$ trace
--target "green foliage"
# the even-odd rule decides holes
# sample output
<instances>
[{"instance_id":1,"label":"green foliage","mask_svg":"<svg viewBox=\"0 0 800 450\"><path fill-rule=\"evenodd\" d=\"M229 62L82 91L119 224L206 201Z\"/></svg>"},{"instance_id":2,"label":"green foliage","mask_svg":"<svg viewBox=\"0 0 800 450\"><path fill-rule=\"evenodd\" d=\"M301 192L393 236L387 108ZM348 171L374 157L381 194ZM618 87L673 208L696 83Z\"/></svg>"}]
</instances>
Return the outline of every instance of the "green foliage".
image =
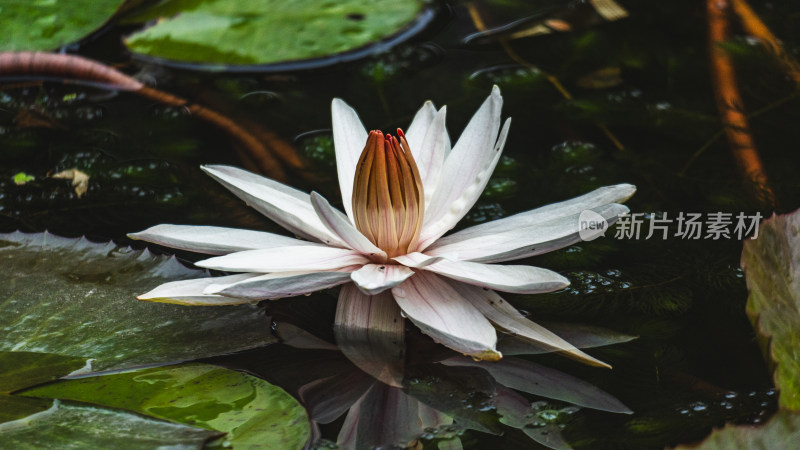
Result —
<instances>
[{"instance_id":1,"label":"green foliage","mask_svg":"<svg viewBox=\"0 0 800 450\"><path fill-rule=\"evenodd\" d=\"M153 417L225 433L225 444L237 448L275 448L298 449L303 447L310 434L309 422L303 407L282 389L263 380L234 371L204 364L191 364L141 370L125 373L63 381L26 391L23 395L32 397L68 399L132 411Z\"/></svg>"},{"instance_id":2,"label":"green foliage","mask_svg":"<svg viewBox=\"0 0 800 450\"><path fill-rule=\"evenodd\" d=\"M89 406L64 404L56 401L50 408L19 421L0 425L0 440L5 448L24 449L59 448L121 448L135 450L147 450L155 448L201 449L207 440L219 434L215 432L151 419L134 414Z\"/></svg>"},{"instance_id":3,"label":"green foliage","mask_svg":"<svg viewBox=\"0 0 800 450\"><path fill-rule=\"evenodd\" d=\"M744 246L742 261L750 294L747 305L747 312L760 339L764 355L775 367L774 377L776 386L780 391L779 403L781 407L796 411L800 410L800 360L797 353L800 336L800 210L791 214L776 216L762 223L758 238L747 241Z\"/></svg>"},{"instance_id":4,"label":"green foliage","mask_svg":"<svg viewBox=\"0 0 800 450\"><path fill-rule=\"evenodd\" d=\"M289 2L282 0L186 0L167 2L146 13L143 18L160 20L156 25L130 36L125 43L135 53L176 61L210 64L263 64L316 58L347 51L378 41L406 27L420 11L421 3L417 0L375 0L365 1L297 0Z\"/></svg>"},{"instance_id":5,"label":"green foliage","mask_svg":"<svg viewBox=\"0 0 800 450\"><path fill-rule=\"evenodd\" d=\"M739 426L729 425L721 429L716 430L700 444L695 446L681 446L677 449L719 450L738 449L784 449L795 448L797 444L797 438L800 434L800 414L789 411L780 411L774 416L762 427L750 426Z\"/></svg>"},{"instance_id":6,"label":"green foliage","mask_svg":"<svg viewBox=\"0 0 800 450\"><path fill-rule=\"evenodd\" d=\"M123 0L31 0L27 1L9 0L0 0L0 35L4 37L0 41L0 51L19 51L54 50L64 45L77 41L103 25L125 1Z\"/></svg>"},{"instance_id":7,"label":"green foliage","mask_svg":"<svg viewBox=\"0 0 800 450\"><path fill-rule=\"evenodd\" d=\"M209 309L187 309L181 306L137 301L134 297L166 281L203 276L203 271L187 269L174 259L116 246L112 243L99 244L83 239L60 238L49 234L13 234L0 234L0 265L5 268L0 275L0 329L6 330L0 343L0 351L24 352L29 351L92 359L91 369L99 370L196 358L256 347L273 341L261 311L249 305Z\"/></svg>"}]
</instances>

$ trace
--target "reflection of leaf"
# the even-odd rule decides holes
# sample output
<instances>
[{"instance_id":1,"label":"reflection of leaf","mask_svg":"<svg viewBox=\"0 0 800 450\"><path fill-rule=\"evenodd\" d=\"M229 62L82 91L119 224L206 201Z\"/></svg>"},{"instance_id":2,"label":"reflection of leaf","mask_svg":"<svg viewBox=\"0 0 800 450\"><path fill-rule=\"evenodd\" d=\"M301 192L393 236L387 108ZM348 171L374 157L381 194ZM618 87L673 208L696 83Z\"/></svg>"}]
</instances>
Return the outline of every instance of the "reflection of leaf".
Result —
<instances>
[{"instance_id":1,"label":"reflection of leaf","mask_svg":"<svg viewBox=\"0 0 800 450\"><path fill-rule=\"evenodd\" d=\"M233 447L250 448L302 448L311 433L305 410L285 391L263 380L234 371L204 364L191 364L149 369L117 374L63 381L26 391L23 395L44 398L56 398L82 401L136 412L154 417L227 433L226 439Z\"/></svg>"},{"instance_id":2,"label":"reflection of leaf","mask_svg":"<svg viewBox=\"0 0 800 450\"><path fill-rule=\"evenodd\" d=\"M205 1L190 0L179 3L169 2L158 7L146 17L161 19L152 27L134 34L125 41L133 52L171 60L187 62L230 64L259 64L308 59L343 52L369 44L395 33L410 23L420 10L421 2L417 0L326 1L310 0L211 0ZM177 4L182 11L176 11Z\"/></svg>"},{"instance_id":3,"label":"reflection of leaf","mask_svg":"<svg viewBox=\"0 0 800 450\"><path fill-rule=\"evenodd\" d=\"M63 45L79 40L98 28L109 19L124 1L120 0L54 0L50 1L1 1L2 19L0 23L0 35L4 37L0 42L0 51L43 50L53 50Z\"/></svg>"},{"instance_id":4,"label":"reflection of leaf","mask_svg":"<svg viewBox=\"0 0 800 450\"><path fill-rule=\"evenodd\" d=\"M51 408L16 422L5 423L0 428L0 440L5 448L23 449L64 448L104 448L147 449L159 448L182 449L201 449L205 441L219 433L151 419L129 413L86 406L65 405L56 401Z\"/></svg>"},{"instance_id":5,"label":"reflection of leaf","mask_svg":"<svg viewBox=\"0 0 800 450\"><path fill-rule=\"evenodd\" d=\"M0 234L0 325L3 332L0 350L31 351L92 359L92 369L99 370L198 358L256 347L273 341L261 310L248 305L208 309L198 308L188 309L180 306L137 301L134 295L167 281L201 276L203 272L185 268L174 259L119 247L112 243L98 244L82 239L66 239L47 234L24 234L18 233Z\"/></svg>"},{"instance_id":6,"label":"reflection of leaf","mask_svg":"<svg viewBox=\"0 0 800 450\"><path fill-rule=\"evenodd\" d=\"M800 411L800 360L797 353L800 337L797 331L800 327L800 210L791 214L776 216L763 222L757 237L745 242L741 263L745 271L749 293L747 312L761 340L764 353L776 367L774 376L776 385L780 391L779 403L781 407Z\"/></svg>"},{"instance_id":7,"label":"reflection of leaf","mask_svg":"<svg viewBox=\"0 0 800 450\"><path fill-rule=\"evenodd\" d=\"M729 425L721 429L716 430L701 443L695 446L682 446L677 448L686 450L692 448L706 450L751 449L788 449L797 447L797 441L800 436L800 414L788 411L780 411L762 426L737 426Z\"/></svg>"}]
</instances>

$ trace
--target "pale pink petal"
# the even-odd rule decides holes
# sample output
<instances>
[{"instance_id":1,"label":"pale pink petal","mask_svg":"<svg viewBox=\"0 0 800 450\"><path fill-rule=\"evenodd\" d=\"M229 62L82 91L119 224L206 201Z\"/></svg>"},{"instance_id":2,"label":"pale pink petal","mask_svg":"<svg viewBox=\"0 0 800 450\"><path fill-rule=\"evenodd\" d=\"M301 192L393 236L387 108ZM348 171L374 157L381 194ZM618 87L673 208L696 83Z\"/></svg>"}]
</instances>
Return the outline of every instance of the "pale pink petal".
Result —
<instances>
[{"instance_id":1,"label":"pale pink petal","mask_svg":"<svg viewBox=\"0 0 800 450\"><path fill-rule=\"evenodd\" d=\"M430 203L439 181L440 175L446 156L451 151L449 138L446 128L446 107L443 107L436 115L428 129L420 149L415 153L413 147L412 148L422 181L425 198L425 206L427 207Z\"/></svg>"},{"instance_id":2,"label":"pale pink petal","mask_svg":"<svg viewBox=\"0 0 800 450\"><path fill-rule=\"evenodd\" d=\"M386 253L377 247L359 231L355 227L344 214L332 207L328 201L323 197L315 192L311 192L311 199L312 204L321 221L331 232L337 236L350 247L369 257L377 257L385 259L387 257Z\"/></svg>"},{"instance_id":3,"label":"pale pink petal","mask_svg":"<svg viewBox=\"0 0 800 450\"><path fill-rule=\"evenodd\" d=\"M375 382L373 378L358 370L351 370L347 372L316 380L301 386L298 390L298 396L308 411L311 419L315 422L325 424L332 422L342 415L366 393Z\"/></svg>"},{"instance_id":4,"label":"pale pink petal","mask_svg":"<svg viewBox=\"0 0 800 450\"><path fill-rule=\"evenodd\" d=\"M419 163L419 153L422 149L424 140L430 126L437 112L435 107L431 101L426 101L423 105L417 112L408 127L405 131L405 135L418 166L421 172L422 168Z\"/></svg>"},{"instance_id":5,"label":"pale pink petal","mask_svg":"<svg viewBox=\"0 0 800 450\"><path fill-rule=\"evenodd\" d=\"M341 99L334 98L331 105L333 136L336 156L338 177L342 196L343 205L348 217L352 220L353 216L352 209L352 194L356 168L359 158L367 140L367 133L356 112Z\"/></svg>"},{"instance_id":6,"label":"pale pink petal","mask_svg":"<svg viewBox=\"0 0 800 450\"><path fill-rule=\"evenodd\" d=\"M577 219L583 210L592 210L599 213L609 220L614 220L624 207L614 204L624 202L635 193L636 187L627 183L600 188L581 196L562 202L549 205L483 224L473 226L437 240L426 252L433 255L447 255L452 258L493 262L525 257L540 253L539 248L544 252L550 247L555 248L562 242L569 242L569 238L563 238L571 234L564 231L559 227L570 227L576 232L579 224ZM521 243L517 248L519 252L513 250L515 240ZM525 248L530 246L534 247L529 253Z\"/></svg>"},{"instance_id":7,"label":"pale pink petal","mask_svg":"<svg viewBox=\"0 0 800 450\"><path fill-rule=\"evenodd\" d=\"M548 252L581 242L580 227L580 212L571 215L553 219L549 221L523 225L501 231L490 231L490 227L485 227L480 231L471 231L461 234L461 232L441 238L426 250L426 254L445 257L449 259L483 262L501 262L529 257ZM610 204L589 209L604 218L609 226L615 223L619 217L629 211L628 207L618 204ZM501 219L494 222L499 222L506 219Z\"/></svg>"},{"instance_id":8,"label":"pale pink petal","mask_svg":"<svg viewBox=\"0 0 800 450\"><path fill-rule=\"evenodd\" d=\"M591 384L567 374L529 361L516 358L505 358L501 361L489 364L476 362L464 357L454 357L441 362L449 366L465 366L480 367L488 371L497 382L509 388L539 396L565 401L576 405L610 412L632 414L631 410L614 397Z\"/></svg>"},{"instance_id":9,"label":"pale pink petal","mask_svg":"<svg viewBox=\"0 0 800 450\"><path fill-rule=\"evenodd\" d=\"M510 117L503 126L496 144L484 151L484 159L477 155L460 155L456 153L457 147L453 149L446 159L441 175L441 180L448 180L439 184L427 209L417 251L422 251L457 224L475 203L482 193L501 156L510 125ZM492 133L487 129L485 133ZM461 169L465 173L458 173ZM462 161L457 163L450 161Z\"/></svg>"},{"instance_id":10,"label":"pale pink petal","mask_svg":"<svg viewBox=\"0 0 800 450\"><path fill-rule=\"evenodd\" d=\"M499 295L493 291L457 282L450 282L451 287L463 298L476 308L490 321L504 331L530 341L551 352L564 352L564 355L591 365L610 368L608 365L577 349L573 345L547 329L529 320Z\"/></svg>"},{"instance_id":11,"label":"pale pink petal","mask_svg":"<svg viewBox=\"0 0 800 450\"><path fill-rule=\"evenodd\" d=\"M422 269L429 271L469 284L500 290L505 292L529 294L550 292L561 289L569 285L569 281L558 273L545 269L522 265L494 265L464 261L443 260L426 266Z\"/></svg>"},{"instance_id":12,"label":"pale pink petal","mask_svg":"<svg viewBox=\"0 0 800 450\"><path fill-rule=\"evenodd\" d=\"M260 275L244 280L231 283L217 283L210 285L206 288L205 293L245 299L249 301L256 301L270 299L276 299L303 295L349 282L351 273L347 271L326 271L322 272L278 272Z\"/></svg>"},{"instance_id":13,"label":"pale pink petal","mask_svg":"<svg viewBox=\"0 0 800 450\"><path fill-rule=\"evenodd\" d=\"M403 370L405 355L404 322L400 314L400 310L388 292L373 296L364 295L356 286L349 284L341 288L337 305L334 329L337 344L345 356L358 367L373 377L388 385L402 387Z\"/></svg>"},{"instance_id":14,"label":"pale pink petal","mask_svg":"<svg viewBox=\"0 0 800 450\"><path fill-rule=\"evenodd\" d=\"M198 261L195 265L206 268L232 272L258 272L262 273L277 272L310 271L324 271L333 270L355 265L361 265L370 261L355 250L330 247L319 245L307 245L305 246L285 247L268 249L244 251Z\"/></svg>"},{"instance_id":15,"label":"pale pink petal","mask_svg":"<svg viewBox=\"0 0 800 450\"><path fill-rule=\"evenodd\" d=\"M419 423L418 410L419 402L405 393L402 389L392 387L376 382L372 387L350 410L337 440L340 449L347 450L412 448L415 442L424 431ZM357 419L350 417L356 409Z\"/></svg>"},{"instance_id":16,"label":"pale pink petal","mask_svg":"<svg viewBox=\"0 0 800 450\"><path fill-rule=\"evenodd\" d=\"M291 232L307 239L331 245L345 247L344 243L330 232L320 221L311 204L309 195L300 191L272 180L241 169L228 166L216 165L200 167L207 173L250 206Z\"/></svg>"},{"instance_id":17,"label":"pale pink petal","mask_svg":"<svg viewBox=\"0 0 800 450\"><path fill-rule=\"evenodd\" d=\"M391 259L405 266L409 267L418 268L422 268L426 266L437 262L442 260L444 258L438 257L431 257L427 255L417 252L413 252L405 255L398 256Z\"/></svg>"},{"instance_id":18,"label":"pale pink petal","mask_svg":"<svg viewBox=\"0 0 800 450\"><path fill-rule=\"evenodd\" d=\"M414 274L414 272L406 266L394 264L366 264L351 274L351 279L362 292L367 295L375 295L398 285Z\"/></svg>"},{"instance_id":19,"label":"pale pink petal","mask_svg":"<svg viewBox=\"0 0 800 450\"><path fill-rule=\"evenodd\" d=\"M445 346L462 353L479 359L496 360L503 356L495 349L497 338L494 328L484 316L445 281L433 274L420 272L392 290L392 294L405 315L426 334Z\"/></svg>"},{"instance_id":20,"label":"pale pink petal","mask_svg":"<svg viewBox=\"0 0 800 450\"><path fill-rule=\"evenodd\" d=\"M145 241L177 249L215 255L220 255L247 250L311 244L308 242L285 236L265 232L221 227L161 224L149 228L140 232L127 234L129 238Z\"/></svg>"},{"instance_id":21,"label":"pale pink petal","mask_svg":"<svg viewBox=\"0 0 800 450\"><path fill-rule=\"evenodd\" d=\"M580 349L605 346L628 342L637 338L637 336L631 335L600 327L582 324L557 322L538 322L541 326ZM516 355L527 355L548 353L554 350L530 339L511 334L499 337L497 347L505 356Z\"/></svg>"},{"instance_id":22,"label":"pale pink petal","mask_svg":"<svg viewBox=\"0 0 800 450\"><path fill-rule=\"evenodd\" d=\"M212 306L242 304L251 302L251 300L226 297L204 293L205 289L210 285L218 283L231 283L246 280L257 276L257 274L238 274L234 275L175 281L162 284L150 291L137 297L141 300L197 306Z\"/></svg>"}]
</instances>

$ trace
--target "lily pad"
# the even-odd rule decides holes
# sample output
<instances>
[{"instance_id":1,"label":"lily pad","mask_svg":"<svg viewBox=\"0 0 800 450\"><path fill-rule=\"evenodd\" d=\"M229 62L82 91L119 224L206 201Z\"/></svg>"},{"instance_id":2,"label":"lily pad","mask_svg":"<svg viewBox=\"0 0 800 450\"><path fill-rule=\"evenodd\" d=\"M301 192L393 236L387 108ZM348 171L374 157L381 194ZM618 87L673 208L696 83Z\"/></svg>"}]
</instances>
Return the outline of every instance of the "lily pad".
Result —
<instances>
[{"instance_id":1,"label":"lily pad","mask_svg":"<svg viewBox=\"0 0 800 450\"><path fill-rule=\"evenodd\" d=\"M745 242L741 262L745 270L747 285L750 293L747 305L747 312L759 337L765 355L775 365L774 380L780 391L779 402L780 407L800 411L800 360L796 351L800 343L800 261L800 210L790 214L772 217L762 223L757 238Z\"/></svg>"},{"instance_id":2,"label":"lily pad","mask_svg":"<svg viewBox=\"0 0 800 450\"><path fill-rule=\"evenodd\" d=\"M156 420L125 412L80 405L70 405L50 401L51 408L17 421L0 424L0 440L4 448L25 449L59 448L72 449L95 448L115 448L138 449L168 448L177 450L202 448L205 442L220 433ZM34 400L22 398L18 400Z\"/></svg>"},{"instance_id":3,"label":"lily pad","mask_svg":"<svg viewBox=\"0 0 800 450\"><path fill-rule=\"evenodd\" d=\"M22 398L9 395L11 393L18 390L54 380L74 372L85 366L86 362L83 358L68 357L59 355L25 352L0 352L0 424L24 418L36 413L46 410L51 407L52 402L39 399Z\"/></svg>"},{"instance_id":4,"label":"lily pad","mask_svg":"<svg viewBox=\"0 0 800 450\"><path fill-rule=\"evenodd\" d=\"M3 18L0 22L0 34L3 38L0 42L0 51L18 51L53 50L65 45L79 40L102 26L126 0L31 0L27 1L7 0L0 0L0 14Z\"/></svg>"},{"instance_id":5,"label":"lily pad","mask_svg":"<svg viewBox=\"0 0 800 450\"><path fill-rule=\"evenodd\" d=\"M155 255L146 250L134 250L111 243L99 244L80 238L63 238L47 234L26 234L18 233L0 234L0 331L0 351L49 353L91 359L91 371L125 368L146 364L161 364L222 354L261 346L274 341L262 310L250 305L209 308L189 308L176 305L137 301L134 297L166 281L205 276L205 272L184 267L174 258Z\"/></svg>"},{"instance_id":6,"label":"lily pad","mask_svg":"<svg viewBox=\"0 0 800 450\"><path fill-rule=\"evenodd\" d=\"M789 411L780 411L762 426L740 426L728 425L724 428L715 430L712 434L701 443L693 446L681 446L677 449L719 450L738 449L785 449L796 448L798 438L800 438L800 414Z\"/></svg>"},{"instance_id":7,"label":"lily pad","mask_svg":"<svg viewBox=\"0 0 800 450\"><path fill-rule=\"evenodd\" d=\"M423 8L420 0L232 0L177 0L162 3L143 15L143 19L158 19L156 24L127 38L126 45L135 53L175 62L230 65L252 65L313 59L349 51L380 41L410 26Z\"/></svg>"},{"instance_id":8,"label":"lily pad","mask_svg":"<svg viewBox=\"0 0 800 450\"><path fill-rule=\"evenodd\" d=\"M26 391L22 395L43 398L54 398L74 400L137 412L148 416L227 433L225 441L235 448L303 448L310 435L310 425L305 411L299 403L282 389L258 378L234 371L204 364L182 365L147 369L117 374L62 381Z\"/></svg>"}]
</instances>

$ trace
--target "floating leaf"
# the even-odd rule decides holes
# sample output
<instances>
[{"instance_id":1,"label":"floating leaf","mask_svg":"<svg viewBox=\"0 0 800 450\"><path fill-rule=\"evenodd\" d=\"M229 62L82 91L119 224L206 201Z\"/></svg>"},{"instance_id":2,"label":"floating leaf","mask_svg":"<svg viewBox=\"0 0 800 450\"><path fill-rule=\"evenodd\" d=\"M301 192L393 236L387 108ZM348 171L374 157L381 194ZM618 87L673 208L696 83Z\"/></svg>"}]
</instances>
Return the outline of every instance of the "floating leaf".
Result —
<instances>
[{"instance_id":1,"label":"floating leaf","mask_svg":"<svg viewBox=\"0 0 800 450\"><path fill-rule=\"evenodd\" d=\"M3 17L0 21L0 35L4 36L0 43L0 51L53 50L65 45L79 40L102 26L125 1L121 0L36 0L29 1L0 0L0 13Z\"/></svg>"},{"instance_id":2,"label":"floating leaf","mask_svg":"<svg viewBox=\"0 0 800 450\"><path fill-rule=\"evenodd\" d=\"M166 281L200 277L204 272L186 268L174 259L117 246L113 243L99 244L83 239L69 239L46 234L16 233L0 234L0 286L0 328L3 332L0 351L39 352L92 359L90 368L97 370L122 368L145 364L157 364L216 355L260 346L274 341L261 309L248 305L207 309L138 301L134 297Z\"/></svg>"},{"instance_id":3,"label":"floating leaf","mask_svg":"<svg viewBox=\"0 0 800 450\"><path fill-rule=\"evenodd\" d=\"M77 169L69 169L53 174L50 178L71 180L75 192L78 198L81 198L88 190L90 177L85 173Z\"/></svg>"},{"instance_id":4,"label":"floating leaf","mask_svg":"<svg viewBox=\"0 0 800 450\"><path fill-rule=\"evenodd\" d=\"M220 434L216 432L151 419L130 413L87 406L78 406L68 405L55 401L49 409L17 421L0 424L0 440L4 448L25 449L50 448L104 448L147 449L160 448L181 449L200 449L207 440ZM7 405L0 403L3 408ZM34 400L22 398L20 400Z\"/></svg>"},{"instance_id":5,"label":"floating leaf","mask_svg":"<svg viewBox=\"0 0 800 450\"><path fill-rule=\"evenodd\" d=\"M713 431L710 436L701 443L693 446L681 446L677 449L719 450L738 449L785 449L796 448L798 436L800 436L800 414L789 411L780 411L762 426L740 426L728 425L724 428Z\"/></svg>"},{"instance_id":6,"label":"floating leaf","mask_svg":"<svg viewBox=\"0 0 800 450\"><path fill-rule=\"evenodd\" d=\"M296 0L289 2L282 0L189 0L180 2L165 2L141 18L159 19L154 26L132 35L125 42L133 52L173 61L212 64L241 64L250 65L303 60L341 53L377 42L409 26L421 9L422 3L418 0L339 0Z\"/></svg>"},{"instance_id":7,"label":"floating leaf","mask_svg":"<svg viewBox=\"0 0 800 450\"><path fill-rule=\"evenodd\" d=\"M117 374L63 381L26 391L21 395L43 398L56 398L74 400L133 411L153 417L227 433L225 440L235 448L303 448L310 435L310 427L307 415L301 405L282 389L258 378L234 371L204 364L182 365L147 369Z\"/></svg>"},{"instance_id":8,"label":"floating leaf","mask_svg":"<svg viewBox=\"0 0 800 450\"><path fill-rule=\"evenodd\" d=\"M0 352L0 423L21 419L51 407L52 403L45 400L15 397L8 394L18 390L54 380L71 373L85 366L85 359L51 354L26 352Z\"/></svg>"},{"instance_id":9,"label":"floating leaf","mask_svg":"<svg viewBox=\"0 0 800 450\"><path fill-rule=\"evenodd\" d=\"M747 312L761 341L764 354L776 366L774 375L775 383L780 390L779 403L781 407L800 411L800 359L797 355L797 349L800 344L800 295L800 210L790 214L777 216L763 222L757 237L745 242L741 262L745 272L749 294Z\"/></svg>"}]
</instances>

